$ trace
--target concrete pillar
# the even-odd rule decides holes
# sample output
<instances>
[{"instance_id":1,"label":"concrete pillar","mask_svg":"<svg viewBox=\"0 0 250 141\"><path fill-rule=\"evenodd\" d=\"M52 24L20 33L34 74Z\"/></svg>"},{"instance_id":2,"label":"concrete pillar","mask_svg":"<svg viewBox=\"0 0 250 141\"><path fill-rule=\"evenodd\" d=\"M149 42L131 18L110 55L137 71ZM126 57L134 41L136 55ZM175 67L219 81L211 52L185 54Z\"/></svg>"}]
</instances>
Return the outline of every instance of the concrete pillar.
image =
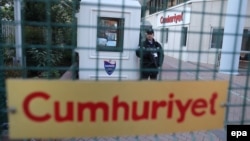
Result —
<instances>
[{"instance_id":1,"label":"concrete pillar","mask_svg":"<svg viewBox=\"0 0 250 141\"><path fill-rule=\"evenodd\" d=\"M244 26L245 22L245 18L247 7L247 1L249 0L228 0L226 16L225 23L224 32L223 43L221 53L219 72L224 73L234 74L238 74L239 63L239 59L240 55L239 53L241 50L242 39Z\"/></svg>"}]
</instances>

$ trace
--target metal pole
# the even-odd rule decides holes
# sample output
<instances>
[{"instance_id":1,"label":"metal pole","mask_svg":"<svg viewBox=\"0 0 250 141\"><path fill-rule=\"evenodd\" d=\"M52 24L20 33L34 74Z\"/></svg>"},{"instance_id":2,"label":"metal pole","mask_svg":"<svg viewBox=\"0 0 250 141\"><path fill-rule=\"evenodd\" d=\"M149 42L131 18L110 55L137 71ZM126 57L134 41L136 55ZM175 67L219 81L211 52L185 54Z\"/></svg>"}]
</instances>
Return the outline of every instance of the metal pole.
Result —
<instances>
[{"instance_id":1,"label":"metal pole","mask_svg":"<svg viewBox=\"0 0 250 141\"><path fill-rule=\"evenodd\" d=\"M247 5L247 1L249 0L228 0L226 16L225 23L224 31L223 42L221 53L221 58L220 63L219 72L223 73L234 74L238 74L239 60L241 48L243 32L245 22L245 18L244 15L246 15Z\"/></svg>"},{"instance_id":2,"label":"metal pole","mask_svg":"<svg viewBox=\"0 0 250 141\"><path fill-rule=\"evenodd\" d=\"M22 0L14 0L14 10L15 26L15 38L16 54L16 61L18 61L21 66L24 65L23 63L22 44L22 36L21 19L21 4Z\"/></svg>"},{"instance_id":3,"label":"metal pole","mask_svg":"<svg viewBox=\"0 0 250 141\"><path fill-rule=\"evenodd\" d=\"M3 131L2 125L7 122L7 113L5 111L7 106L6 105L6 101L5 84L4 63L4 47L2 46L0 46L0 139L1 141L2 129ZM0 43L3 44L2 31L2 17L1 8L0 10Z\"/></svg>"}]
</instances>

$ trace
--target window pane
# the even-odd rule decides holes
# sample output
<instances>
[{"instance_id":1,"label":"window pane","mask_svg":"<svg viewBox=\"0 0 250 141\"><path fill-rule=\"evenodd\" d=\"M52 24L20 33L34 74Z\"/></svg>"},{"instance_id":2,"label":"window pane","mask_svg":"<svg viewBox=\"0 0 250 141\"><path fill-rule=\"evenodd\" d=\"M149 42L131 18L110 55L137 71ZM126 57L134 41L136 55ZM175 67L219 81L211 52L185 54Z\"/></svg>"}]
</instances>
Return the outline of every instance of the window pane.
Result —
<instances>
[{"instance_id":1,"label":"window pane","mask_svg":"<svg viewBox=\"0 0 250 141\"><path fill-rule=\"evenodd\" d=\"M223 39L224 29L219 28L215 29L217 28L214 28L212 34L211 48L219 48L217 49L222 48Z\"/></svg>"},{"instance_id":2,"label":"window pane","mask_svg":"<svg viewBox=\"0 0 250 141\"><path fill-rule=\"evenodd\" d=\"M97 50L100 51L122 51L123 47L123 32L124 20L119 18L115 18L99 17L98 20L97 40Z\"/></svg>"},{"instance_id":3,"label":"window pane","mask_svg":"<svg viewBox=\"0 0 250 141\"><path fill-rule=\"evenodd\" d=\"M187 29L188 31L187 27L182 27L182 30L181 35L182 33L181 38L181 44L182 46L186 46L187 36Z\"/></svg>"},{"instance_id":4,"label":"window pane","mask_svg":"<svg viewBox=\"0 0 250 141\"><path fill-rule=\"evenodd\" d=\"M246 29L244 29L243 36L242 45L241 50L244 51L250 51L250 30Z\"/></svg>"},{"instance_id":5,"label":"window pane","mask_svg":"<svg viewBox=\"0 0 250 141\"><path fill-rule=\"evenodd\" d=\"M165 37L166 35L165 40L166 38L165 42L168 43L168 34L169 30L170 29L166 28Z\"/></svg>"},{"instance_id":6,"label":"window pane","mask_svg":"<svg viewBox=\"0 0 250 141\"><path fill-rule=\"evenodd\" d=\"M168 28L162 28L161 31L161 36L162 34L161 39L162 44L163 43L167 43L168 41Z\"/></svg>"}]
</instances>

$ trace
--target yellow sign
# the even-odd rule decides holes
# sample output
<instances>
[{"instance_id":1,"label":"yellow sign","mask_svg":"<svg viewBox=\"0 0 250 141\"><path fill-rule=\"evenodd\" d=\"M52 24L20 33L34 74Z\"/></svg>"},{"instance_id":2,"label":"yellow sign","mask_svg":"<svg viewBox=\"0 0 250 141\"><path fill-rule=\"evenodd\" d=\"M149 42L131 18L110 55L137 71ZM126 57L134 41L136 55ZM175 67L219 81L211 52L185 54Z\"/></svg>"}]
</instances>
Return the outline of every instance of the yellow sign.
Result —
<instances>
[{"instance_id":1,"label":"yellow sign","mask_svg":"<svg viewBox=\"0 0 250 141\"><path fill-rule=\"evenodd\" d=\"M158 134L187 131L218 129L223 128L225 110L222 106L226 99L228 84L226 81L194 81L164 82L166 81L156 82L149 81L133 82L128 81L118 82L111 81L105 82L68 81L48 80L7 80L8 108L15 109L15 112L9 113L9 117L10 127L9 134L11 138L55 138L78 137L91 137L122 136L135 135Z\"/></svg>"}]
</instances>

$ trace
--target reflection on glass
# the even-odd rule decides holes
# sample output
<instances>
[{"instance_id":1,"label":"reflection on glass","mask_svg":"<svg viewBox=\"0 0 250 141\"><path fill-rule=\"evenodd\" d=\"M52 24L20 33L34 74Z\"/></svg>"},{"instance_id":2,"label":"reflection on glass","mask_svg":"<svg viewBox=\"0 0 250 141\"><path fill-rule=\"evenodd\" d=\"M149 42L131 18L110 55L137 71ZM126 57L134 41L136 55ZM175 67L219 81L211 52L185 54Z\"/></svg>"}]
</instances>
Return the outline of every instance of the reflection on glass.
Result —
<instances>
[{"instance_id":1,"label":"reflection on glass","mask_svg":"<svg viewBox=\"0 0 250 141\"><path fill-rule=\"evenodd\" d=\"M108 50L104 48L110 47L115 48L121 48L120 43L122 43L122 37L123 31L121 27L123 26L123 19L117 18L111 18L103 17L99 17L98 20L97 41L97 46L98 50Z\"/></svg>"}]
</instances>

